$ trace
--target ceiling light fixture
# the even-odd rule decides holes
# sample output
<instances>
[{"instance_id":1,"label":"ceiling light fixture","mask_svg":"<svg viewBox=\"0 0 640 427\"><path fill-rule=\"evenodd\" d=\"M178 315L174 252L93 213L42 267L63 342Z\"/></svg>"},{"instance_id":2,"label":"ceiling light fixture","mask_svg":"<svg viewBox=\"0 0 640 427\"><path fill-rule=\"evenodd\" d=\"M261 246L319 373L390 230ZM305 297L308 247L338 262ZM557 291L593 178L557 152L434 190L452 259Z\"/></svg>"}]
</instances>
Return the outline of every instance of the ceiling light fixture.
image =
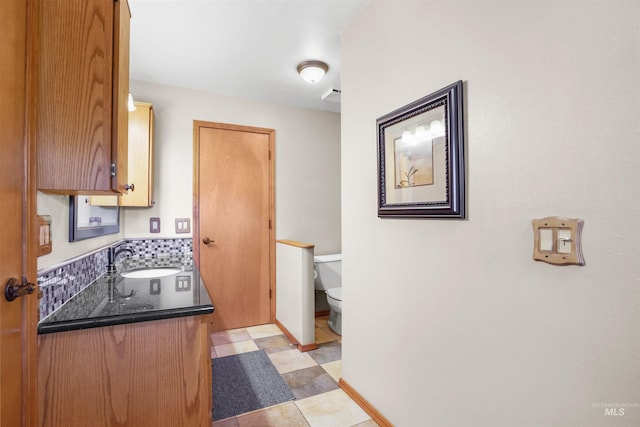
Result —
<instances>
[{"instance_id":1,"label":"ceiling light fixture","mask_svg":"<svg viewBox=\"0 0 640 427\"><path fill-rule=\"evenodd\" d=\"M301 63L297 66L297 70L303 79L309 83L314 84L321 80L329 68L327 64L321 61L313 60L309 60Z\"/></svg>"}]
</instances>

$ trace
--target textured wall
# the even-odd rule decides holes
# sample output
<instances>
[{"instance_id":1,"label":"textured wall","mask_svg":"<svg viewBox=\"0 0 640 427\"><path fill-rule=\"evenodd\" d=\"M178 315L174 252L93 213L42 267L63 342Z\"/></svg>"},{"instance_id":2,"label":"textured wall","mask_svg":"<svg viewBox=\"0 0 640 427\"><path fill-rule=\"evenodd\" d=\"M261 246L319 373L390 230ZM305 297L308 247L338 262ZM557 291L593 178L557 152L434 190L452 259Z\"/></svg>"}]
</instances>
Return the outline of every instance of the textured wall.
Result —
<instances>
[{"instance_id":1,"label":"textured wall","mask_svg":"<svg viewBox=\"0 0 640 427\"><path fill-rule=\"evenodd\" d=\"M640 225L639 168L640 68L640 4L636 1L516 1L373 1L342 34L342 77L343 371L343 378L397 426L457 426L640 425L640 407L628 407L623 416L606 415L602 403L638 403L640 399L640 313ZM376 217L376 118L460 79L464 81L468 177L468 220L381 220ZM587 265L559 267L532 261L532 219L555 215L584 218L583 247Z\"/></svg>"}]
</instances>

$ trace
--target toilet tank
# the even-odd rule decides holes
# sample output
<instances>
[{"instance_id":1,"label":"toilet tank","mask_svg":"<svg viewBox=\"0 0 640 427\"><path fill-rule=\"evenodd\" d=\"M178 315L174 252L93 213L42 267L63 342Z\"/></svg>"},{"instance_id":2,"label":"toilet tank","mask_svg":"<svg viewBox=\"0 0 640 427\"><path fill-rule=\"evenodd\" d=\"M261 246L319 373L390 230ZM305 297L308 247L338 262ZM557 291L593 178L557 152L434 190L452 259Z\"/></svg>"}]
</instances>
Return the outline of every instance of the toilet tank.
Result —
<instances>
[{"instance_id":1,"label":"toilet tank","mask_svg":"<svg viewBox=\"0 0 640 427\"><path fill-rule=\"evenodd\" d=\"M314 286L316 290L326 290L334 288L341 287L342 280L341 279L342 272L341 267L341 254L332 254L330 255L326 255L314 256Z\"/></svg>"}]
</instances>

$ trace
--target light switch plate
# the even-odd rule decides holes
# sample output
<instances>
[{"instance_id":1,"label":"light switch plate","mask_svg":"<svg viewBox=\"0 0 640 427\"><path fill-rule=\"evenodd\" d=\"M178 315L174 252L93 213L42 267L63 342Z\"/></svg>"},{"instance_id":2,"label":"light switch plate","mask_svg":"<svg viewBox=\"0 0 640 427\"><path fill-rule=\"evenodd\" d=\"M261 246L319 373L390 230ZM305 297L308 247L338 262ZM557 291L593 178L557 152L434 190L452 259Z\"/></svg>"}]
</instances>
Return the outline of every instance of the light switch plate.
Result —
<instances>
[{"instance_id":1,"label":"light switch plate","mask_svg":"<svg viewBox=\"0 0 640 427\"><path fill-rule=\"evenodd\" d=\"M152 217L149 219L150 229L150 233L160 233L161 229L161 222L159 217Z\"/></svg>"},{"instance_id":2,"label":"light switch plate","mask_svg":"<svg viewBox=\"0 0 640 427\"><path fill-rule=\"evenodd\" d=\"M175 233L178 234L186 233L190 233L190 219L188 218L176 218L175 223Z\"/></svg>"},{"instance_id":3,"label":"light switch plate","mask_svg":"<svg viewBox=\"0 0 640 427\"><path fill-rule=\"evenodd\" d=\"M532 222L534 234L534 246L533 259L537 261L541 261L556 265L584 265L585 263L581 246L581 234L584 222L580 219L576 218L552 217L545 217L547 218L535 219Z\"/></svg>"}]
</instances>

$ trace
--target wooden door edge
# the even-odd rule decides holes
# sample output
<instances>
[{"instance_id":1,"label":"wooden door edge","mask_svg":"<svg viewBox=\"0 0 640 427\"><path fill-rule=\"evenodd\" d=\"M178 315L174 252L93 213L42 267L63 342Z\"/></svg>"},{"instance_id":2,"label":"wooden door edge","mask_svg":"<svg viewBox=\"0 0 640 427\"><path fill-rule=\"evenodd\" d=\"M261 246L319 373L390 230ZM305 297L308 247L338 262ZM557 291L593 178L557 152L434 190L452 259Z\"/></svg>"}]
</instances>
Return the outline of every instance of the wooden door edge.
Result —
<instances>
[{"instance_id":1,"label":"wooden door edge","mask_svg":"<svg viewBox=\"0 0 640 427\"><path fill-rule=\"evenodd\" d=\"M39 36L38 26L39 6L38 2L30 1L27 5L26 76L25 111L25 168L23 228L23 269L27 280L33 283L37 283L37 238L39 234L37 228L37 172L36 168L37 160L36 154L37 114L37 90L38 86L37 63ZM23 371L23 402L24 426L35 427L38 421L38 392L37 369L38 352L37 341L37 326L39 319L38 296L39 288L35 293L22 298L24 318L23 323L23 363L25 367Z\"/></svg>"}]
</instances>

